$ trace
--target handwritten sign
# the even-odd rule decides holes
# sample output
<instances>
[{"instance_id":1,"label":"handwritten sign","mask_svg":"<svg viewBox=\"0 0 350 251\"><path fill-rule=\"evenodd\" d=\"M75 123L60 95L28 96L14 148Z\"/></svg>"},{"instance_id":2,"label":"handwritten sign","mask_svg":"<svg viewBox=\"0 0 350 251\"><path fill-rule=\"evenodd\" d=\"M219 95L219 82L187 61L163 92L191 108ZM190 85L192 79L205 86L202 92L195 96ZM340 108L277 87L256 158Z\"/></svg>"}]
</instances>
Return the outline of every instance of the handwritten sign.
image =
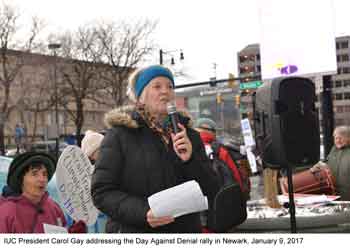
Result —
<instances>
[{"instance_id":1,"label":"handwritten sign","mask_svg":"<svg viewBox=\"0 0 350 251\"><path fill-rule=\"evenodd\" d=\"M88 225L94 224L96 222L98 211L93 204L90 191L91 185L91 176L93 171L93 167L88 158L78 146L67 146L64 150L59 159L57 165L56 174L57 188L61 203L68 215L69 215L75 220L83 220Z\"/></svg>"}]
</instances>

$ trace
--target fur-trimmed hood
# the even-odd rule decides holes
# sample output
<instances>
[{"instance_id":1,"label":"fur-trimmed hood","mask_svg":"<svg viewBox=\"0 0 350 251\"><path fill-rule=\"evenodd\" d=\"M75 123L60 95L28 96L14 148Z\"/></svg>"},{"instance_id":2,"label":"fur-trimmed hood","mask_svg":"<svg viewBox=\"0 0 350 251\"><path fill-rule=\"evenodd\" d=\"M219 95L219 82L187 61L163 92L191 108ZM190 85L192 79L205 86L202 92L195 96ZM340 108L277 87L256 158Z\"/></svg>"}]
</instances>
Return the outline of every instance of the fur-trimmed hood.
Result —
<instances>
[{"instance_id":1,"label":"fur-trimmed hood","mask_svg":"<svg viewBox=\"0 0 350 251\"><path fill-rule=\"evenodd\" d=\"M127 106L123 106L119 108L116 108L106 113L104 118L104 122L107 128L110 128L116 126L124 126L130 128L139 128L140 126L140 122L135 115L135 105L129 105ZM184 110L179 110L181 111L178 111L181 117L185 118L188 122L187 123L187 127L191 127L193 126L193 122L191 117L189 113L188 112Z\"/></svg>"}]
</instances>

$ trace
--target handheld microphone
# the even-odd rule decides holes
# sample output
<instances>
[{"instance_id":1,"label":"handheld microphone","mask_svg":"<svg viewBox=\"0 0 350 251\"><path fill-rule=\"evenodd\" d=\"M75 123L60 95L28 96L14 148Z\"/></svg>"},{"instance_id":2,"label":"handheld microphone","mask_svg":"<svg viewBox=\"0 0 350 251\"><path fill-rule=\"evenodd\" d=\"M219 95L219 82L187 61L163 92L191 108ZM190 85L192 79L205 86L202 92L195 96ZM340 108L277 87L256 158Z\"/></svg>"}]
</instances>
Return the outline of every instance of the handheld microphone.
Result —
<instances>
[{"instance_id":1,"label":"handheld microphone","mask_svg":"<svg viewBox=\"0 0 350 251\"><path fill-rule=\"evenodd\" d=\"M170 118L172 126L173 131L176 135L179 131L180 133L180 130L178 126L179 118L178 119L178 114L176 110L176 106L172 103L168 103L167 106L167 112Z\"/></svg>"}]
</instances>

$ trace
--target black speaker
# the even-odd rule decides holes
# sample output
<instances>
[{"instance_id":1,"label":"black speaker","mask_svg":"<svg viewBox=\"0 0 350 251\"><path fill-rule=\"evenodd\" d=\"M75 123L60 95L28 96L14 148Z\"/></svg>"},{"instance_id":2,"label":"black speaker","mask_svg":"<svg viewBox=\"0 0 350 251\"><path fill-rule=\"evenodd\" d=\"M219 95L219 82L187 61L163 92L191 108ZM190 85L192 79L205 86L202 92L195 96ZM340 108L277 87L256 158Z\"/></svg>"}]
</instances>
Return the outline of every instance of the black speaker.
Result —
<instances>
[{"instance_id":1,"label":"black speaker","mask_svg":"<svg viewBox=\"0 0 350 251\"><path fill-rule=\"evenodd\" d=\"M255 138L257 146L257 149L260 153L265 167L276 169L283 168L286 163L294 167L311 165L317 162L320 156L320 138L318 114L315 108L315 103L316 99L315 92L315 85L310 79L298 77L289 77L287 78L278 78L273 80L272 83L264 85L257 90L253 98Z\"/></svg>"}]
</instances>

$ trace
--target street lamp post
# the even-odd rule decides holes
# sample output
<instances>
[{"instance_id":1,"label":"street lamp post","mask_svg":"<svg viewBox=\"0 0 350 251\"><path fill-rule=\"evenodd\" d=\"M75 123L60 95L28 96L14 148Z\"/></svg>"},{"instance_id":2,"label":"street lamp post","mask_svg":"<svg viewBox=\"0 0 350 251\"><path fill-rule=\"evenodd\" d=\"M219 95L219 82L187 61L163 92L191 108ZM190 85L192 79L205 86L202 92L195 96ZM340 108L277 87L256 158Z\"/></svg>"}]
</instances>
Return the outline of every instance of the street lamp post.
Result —
<instances>
[{"instance_id":1,"label":"street lamp post","mask_svg":"<svg viewBox=\"0 0 350 251\"><path fill-rule=\"evenodd\" d=\"M163 65L163 56L167 54L170 54L171 56L171 65L175 65L175 61L173 55L171 53L177 52L180 50L163 51L165 50L160 49L159 52L159 64L162 65ZM184 60L184 55L181 49L180 51L180 60Z\"/></svg>"},{"instance_id":2,"label":"street lamp post","mask_svg":"<svg viewBox=\"0 0 350 251\"><path fill-rule=\"evenodd\" d=\"M59 134L60 136L59 127L58 107L58 99L57 80L57 49L61 48L61 44L55 43L51 43L48 45L48 49L53 51L54 59L54 86L55 106L55 111L56 137L56 145L55 150L56 158L58 161L59 153Z\"/></svg>"}]
</instances>

